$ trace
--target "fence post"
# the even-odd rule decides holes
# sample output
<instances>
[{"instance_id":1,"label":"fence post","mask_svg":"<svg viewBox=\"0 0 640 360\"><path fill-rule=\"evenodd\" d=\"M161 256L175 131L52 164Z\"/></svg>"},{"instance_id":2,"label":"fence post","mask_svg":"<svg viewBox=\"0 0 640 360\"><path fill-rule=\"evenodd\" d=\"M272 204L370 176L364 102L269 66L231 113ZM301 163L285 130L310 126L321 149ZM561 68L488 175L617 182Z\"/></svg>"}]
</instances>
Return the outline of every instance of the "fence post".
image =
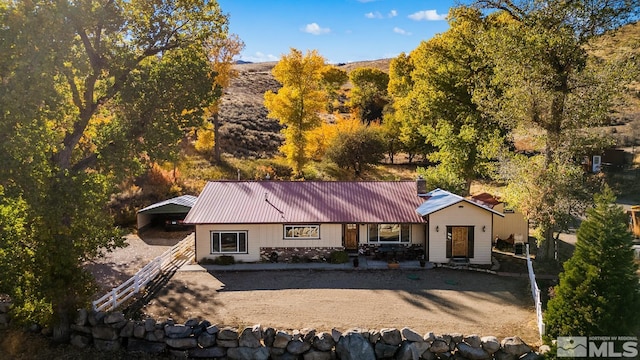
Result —
<instances>
[{"instance_id":1,"label":"fence post","mask_svg":"<svg viewBox=\"0 0 640 360\"><path fill-rule=\"evenodd\" d=\"M117 297L117 292L115 288L112 291L112 309L113 309L117 308L118 304ZM110 308L109 310L111 310Z\"/></svg>"}]
</instances>

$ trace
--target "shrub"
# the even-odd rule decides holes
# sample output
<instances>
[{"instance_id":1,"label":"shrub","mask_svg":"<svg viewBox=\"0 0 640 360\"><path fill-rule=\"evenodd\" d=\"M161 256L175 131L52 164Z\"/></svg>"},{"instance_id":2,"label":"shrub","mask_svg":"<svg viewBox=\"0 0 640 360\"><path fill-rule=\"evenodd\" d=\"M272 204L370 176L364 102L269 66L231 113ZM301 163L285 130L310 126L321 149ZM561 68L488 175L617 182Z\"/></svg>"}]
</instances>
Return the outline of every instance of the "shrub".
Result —
<instances>
[{"instance_id":1,"label":"shrub","mask_svg":"<svg viewBox=\"0 0 640 360\"><path fill-rule=\"evenodd\" d=\"M347 252L343 251L333 251L330 255L330 263L336 264L340 264L345 263L349 261L349 258Z\"/></svg>"},{"instance_id":2,"label":"shrub","mask_svg":"<svg viewBox=\"0 0 640 360\"><path fill-rule=\"evenodd\" d=\"M229 255L223 255L213 259L213 263L216 265L231 265L236 263L235 259L233 256Z\"/></svg>"}]
</instances>

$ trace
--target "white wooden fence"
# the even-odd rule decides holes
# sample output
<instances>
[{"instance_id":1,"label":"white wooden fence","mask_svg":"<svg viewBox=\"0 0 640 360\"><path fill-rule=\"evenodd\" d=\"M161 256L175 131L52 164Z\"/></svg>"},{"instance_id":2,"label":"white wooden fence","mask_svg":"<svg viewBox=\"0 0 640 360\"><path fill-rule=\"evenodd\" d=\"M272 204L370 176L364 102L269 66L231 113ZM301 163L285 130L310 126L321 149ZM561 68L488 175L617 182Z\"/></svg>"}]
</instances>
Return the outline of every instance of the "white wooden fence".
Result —
<instances>
[{"instance_id":1,"label":"white wooden fence","mask_svg":"<svg viewBox=\"0 0 640 360\"><path fill-rule=\"evenodd\" d=\"M138 293L150 282L160 275L177 260L187 261L194 255L195 235L192 233L175 245L146 265L133 276L119 286L112 289L111 291L100 298L92 302L94 311L109 311L114 310L120 305L134 295Z\"/></svg>"},{"instance_id":2,"label":"white wooden fence","mask_svg":"<svg viewBox=\"0 0 640 360\"><path fill-rule=\"evenodd\" d=\"M540 298L540 292L535 278L535 274L533 268L529 251L529 244L526 244L526 255L528 272L531 289L532 294L535 305L537 318L537 324L541 339L545 332L545 325L543 319L542 304Z\"/></svg>"}]
</instances>

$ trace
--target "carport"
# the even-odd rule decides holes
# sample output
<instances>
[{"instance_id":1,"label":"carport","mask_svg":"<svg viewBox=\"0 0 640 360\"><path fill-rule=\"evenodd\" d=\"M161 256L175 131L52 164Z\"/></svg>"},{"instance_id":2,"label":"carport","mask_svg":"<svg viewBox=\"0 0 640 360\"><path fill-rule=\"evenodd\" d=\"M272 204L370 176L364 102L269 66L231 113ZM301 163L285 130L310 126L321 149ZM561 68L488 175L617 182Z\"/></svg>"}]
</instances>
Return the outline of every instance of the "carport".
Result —
<instances>
[{"instance_id":1,"label":"carport","mask_svg":"<svg viewBox=\"0 0 640 360\"><path fill-rule=\"evenodd\" d=\"M165 228L169 229L182 226L182 222L193 206L197 198L196 196L188 195L184 195L153 204L142 209L137 212L137 226L138 230L152 226L165 226Z\"/></svg>"}]
</instances>

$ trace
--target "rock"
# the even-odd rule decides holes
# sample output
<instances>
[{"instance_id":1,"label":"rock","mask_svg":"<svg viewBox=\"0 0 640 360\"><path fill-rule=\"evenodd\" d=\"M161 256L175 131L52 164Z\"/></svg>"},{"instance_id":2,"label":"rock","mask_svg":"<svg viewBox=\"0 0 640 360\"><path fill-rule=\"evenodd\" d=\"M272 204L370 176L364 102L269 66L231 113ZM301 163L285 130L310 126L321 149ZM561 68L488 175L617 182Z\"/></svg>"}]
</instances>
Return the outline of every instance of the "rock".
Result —
<instances>
[{"instance_id":1,"label":"rock","mask_svg":"<svg viewBox=\"0 0 640 360\"><path fill-rule=\"evenodd\" d=\"M303 341L311 343L316 334L316 330L314 329L310 329L306 328L301 330L302 339Z\"/></svg>"},{"instance_id":2,"label":"rock","mask_svg":"<svg viewBox=\"0 0 640 360\"><path fill-rule=\"evenodd\" d=\"M518 357L515 355L506 353L501 349L499 350L493 354L495 360L518 360Z\"/></svg>"},{"instance_id":3,"label":"rock","mask_svg":"<svg viewBox=\"0 0 640 360\"><path fill-rule=\"evenodd\" d=\"M369 341L372 345L373 344L377 343L380 339L381 335L379 331L377 330L373 330L369 331Z\"/></svg>"},{"instance_id":4,"label":"rock","mask_svg":"<svg viewBox=\"0 0 640 360\"><path fill-rule=\"evenodd\" d=\"M474 347L469 344L465 342L461 342L456 345L457 350L459 354L466 358L470 360L483 360L490 359L491 355L483 349L479 347Z\"/></svg>"},{"instance_id":5,"label":"rock","mask_svg":"<svg viewBox=\"0 0 640 360\"><path fill-rule=\"evenodd\" d=\"M434 352L432 353L439 354L444 353L450 350L448 344L443 340L438 339L433 341L429 349L429 351Z\"/></svg>"},{"instance_id":6,"label":"rock","mask_svg":"<svg viewBox=\"0 0 640 360\"><path fill-rule=\"evenodd\" d=\"M198 347L197 346L197 341L194 337L190 337L188 338L167 338L166 337L165 342L169 347L180 350L186 350L194 348Z\"/></svg>"},{"instance_id":7,"label":"rock","mask_svg":"<svg viewBox=\"0 0 640 360\"><path fill-rule=\"evenodd\" d=\"M0 302L0 313L7 313L9 312L12 305L11 303L7 302ZM85 311L86 314L86 309L81 309Z\"/></svg>"},{"instance_id":8,"label":"rock","mask_svg":"<svg viewBox=\"0 0 640 360\"><path fill-rule=\"evenodd\" d=\"M205 331L200 334L197 338L197 342L201 347L206 348L214 346L216 343L216 335L214 334L210 334Z\"/></svg>"},{"instance_id":9,"label":"rock","mask_svg":"<svg viewBox=\"0 0 640 360\"><path fill-rule=\"evenodd\" d=\"M153 331L155 330L156 320L151 318L148 318L144 320L144 326L146 331L148 332Z\"/></svg>"},{"instance_id":10,"label":"rock","mask_svg":"<svg viewBox=\"0 0 640 360\"><path fill-rule=\"evenodd\" d=\"M78 348L84 349L85 348L89 345L91 341L91 337L86 335L80 334L72 334L70 338L70 344Z\"/></svg>"},{"instance_id":11,"label":"rock","mask_svg":"<svg viewBox=\"0 0 640 360\"><path fill-rule=\"evenodd\" d=\"M408 341L404 341L397 352L395 358L397 360L419 360L421 355L420 351L419 351L415 345L417 343Z\"/></svg>"},{"instance_id":12,"label":"rock","mask_svg":"<svg viewBox=\"0 0 640 360\"><path fill-rule=\"evenodd\" d=\"M119 339L119 330L108 326L103 325L99 325L92 328L92 335L94 339L107 340L111 340L111 341Z\"/></svg>"},{"instance_id":13,"label":"rock","mask_svg":"<svg viewBox=\"0 0 640 360\"><path fill-rule=\"evenodd\" d=\"M311 349L311 344L308 342L302 341L301 339L299 340L293 340L289 342L286 348L287 352L292 353L290 354L298 355L302 354L310 349Z\"/></svg>"},{"instance_id":14,"label":"rock","mask_svg":"<svg viewBox=\"0 0 640 360\"><path fill-rule=\"evenodd\" d=\"M103 323L103 320L106 315L104 312L100 312L92 311L88 314L88 319L87 319L91 326L95 326Z\"/></svg>"},{"instance_id":15,"label":"rock","mask_svg":"<svg viewBox=\"0 0 640 360\"><path fill-rule=\"evenodd\" d=\"M286 348L288 344L292 339L292 335L289 334L283 331L278 331L275 335L274 341L272 346L276 348Z\"/></svg>"},{"instance_id":16,"label":"rock","mask_svg":"<svg viewBox=\"0 0 640 360\"><path fill-rule=\"evenodd\" d=\"M326 332L322 332L316 335L312 341L312 346L316 349L324 352L332 350L335 346L335 342L332 337L330 333Z\"/></svg>"},{"instance_id":17,"label":"rock","mask_svg":"<svg viewBox=\"0 0 640 360\"><path fill-rule=\"evenodd\" d=\"M175 325L175 323L174 319L170 318L168 318L165 322L161 324L163 328L168 325L171 326Z\"/></svg>"},{"instance_id":18,"label":"rock","mask_svg":"<svg viewBox=\"0 0 640 360\"><path fill-rule=\"evenodd\" d=\"M527 344L523 342L521 338L516 336L514 337L509 337L502 339L501 346L504 352L514 355L519 357L526 353L531 351L531 348Z\"/></svg>"},{"instance_id":19,"label":"rock","mask_svg":"<svg viewBox=\"0 0 640 360\"><path fill-rule=\"evenodd\" d=\"M167 351L169 358L174 359L187 359L188 357L188 350L184 350L174 349L168 348Z\"/></svg>"},{"instance_id":20,"label":"rock","mask_svg":"<svg viewBox=\"0 0 640 360\"><path fill-rule=\"evenodd\" d=\"M408 341L417 342L423 342L424 340L423 336L411 329L407 327L405 327L401 329L401 331L402 337Z\"/></svg>"},{"instance_id":21,"label":"rock","mask_svg":"<svg viewBox=\"0 0 640 360\"><path fill-rule=\"evenodd\" d=\"M481 338L481 344L482 348L490 354L493 354L500 349L500 343L498 339L494 336L486 336Z\"/></svg>"},{"instance_id":22,"label":"rock","mask_svg":"<svg viewBox=\"0 0 640 360\"><path fill-rule=\"evenodd\" d=\"M392 358L398 350L400 348L396 345L391 345L381 342L377 342L374 347L374 351L376 356L376 358L380 359L383 358Z\"/></svg>"},{"instance_id":23,"label":"rock","mask_svg":"<svg viewBox=\"0 0 640 360\"><path fill-rule=\"evenodd\" d=\"M306 360L333 360L334 358L333 353L329 352L321 351L314 350L312 349L306 353L303 354L303 359Z\"/></svg>"},{"instance_id":24,"label":"rock","mask_svg":"<svg viewBox=\"0 0 640 360\"><path fill-rule=\"evenodd\" d=\"M426 360L436 360L437 358L437 356L432 352L428 350L421 354L421 358L419 359Z\"/></svg>"},{"instance_id":25,"label":"rock","mask_svg":"<svg viewBox=\"0 0 640 360\"><path fill-rule=\"evenodd\" d=\"M535 352L531 351L519 357L519 360L537 360L545 358L541 355Z\"/></svg>"},{"instance_id":26,"label":"rock","mask_svg":"<svg viewBox=\"0 0 640 360\"><path fill-rule=\"evenodd\" d=\"M463 341L464 335L460 333L453 333L448 335L451 337L451 341L457 344Z\"/></svg>"},{"instance_id":27,"label":"rock","mask_svg":"<svg viewBox=\"0 0 640 360\"><path fill-rule=\"evenodd\" d=\"M419 354L420 355L421 355L425 352L428 351L431 345L428 343L423 341L421 342L417 342L413 343L414 347L418 350Z\"/></svg>"},{"instance_id":28,"label":"rock","mask_svg":"<svg viewBox=\"0 0 640 360\"><path fill-rule=\"evenodd\" d=\"M107 314L104 318L104 323L108 325L111 325L124 322L126 320L123 313L121 312L114 312Z\"/></svg>"},{"instance_id":29,"label":"rock","mask_svg":"<svg viewBox=\"0 0 640 360\"><path fill-rule=\"evenodd\" d=\"M134 331L133 336L140 339L144 338L146 332L144 324L136 322L134 326Z\"/></svg>"},{"instance_id":30,"label":"rock","mask_svg":"<svg viewBox=\"0 0 640 360\"><path fill-rule=\"evenodd\" d=\"M186 325L179 324L177 325L166 325L164 328L164 332L166 336L167 337L172 339L189 337L192 333L192 329L191 327L187 327Z\"/></svg>"},{"instance_id":31,"label":"rock","mask_svg":"<svg viewBox=\"0 0 640 360\"><path fill-rule=\"evenodd\" d=\"M541 345L538 350L538 353L542 355L543 355L551 351L551 347L548 345Z\"/></svg>"},{"instance_id":32,"label":"rock","mask_svg":"<svg viewBox=\"0 0 640 360\"><path fill-rule=\"evenodd\" d=\"M219 331L218 336L217 334L218 339L223 340L237 340L238 338L238 333L237 329L230 327L225 327Z\"/></svg>"},{"instance_id":33,"label":"rock","mask_svg":"<svg viewBox=\"0 0 640 360\"><path fill-rule=\"evenodd\" d=\"M263 340L264 344L268 347L272 347L275 340L276 329L269 327L264 330L263 335Z\"/></svg>"},{"instance_id":34,"label":"rock","mask_svg":"<svg viewBox=\"0 0 640 360\"><path fill-rule=\"evenodd\" d=\"M298 360L301 358L297 355L293 355L285 351L283 352L285 353L278 355L271 354L271 359L274 360Z\"/></svg>"},{"instance_id":35,"label":"rock","mask_svg":"<svg viewBox=\"0 0 640 360\"><path fill-rule=\"evenodd\" d=\"M75 321L75 325L82 326L86 326L88 322L88 312L87 310L83 308L84 309L79 309L76 315ZM0 309L0 313L5 313L8 311L2 311L2 309Z\"/></svg>"},{"instance_id":36,"label":"rock","mask_svg":"<svg viewBox=\"0 0 640 360\"><path fill-rule=\"evenodd\" d=\"M112 352L120 350L121 346L121 344L119 340L107 340L97 339L93 338L95 339L93 340L95 349L99 351L110 352Z\"/></svg>"},{"instance_id":37,"label":"rock","mask_svg":"<svg viewBox=\"0 0 640 360\"><path fill-rule=\"evenodd\" d=\"M333 339L337 344L342 336L342 332L334 328L333 328L331 332Z\"/></svg>"},{"instance_id":38,"label":"rock","mask_svg":"<svg viewBox=\"0 0 640 360\"><path fill-rule=\"evenodd\" d=\"M86 334L91 334L92 332L91 327L87 326L80 326L75 324L71 324L70 327L71 330L75 332Z\"/></svg>"},{"instance_id":39,"label":"rock","mask_svg":"<svg viewBox=\"0 0 640 360\"><path fill-rule=\"evenodd\" d=\"M423 340L426 342L431 343L435 340L435 334L433 332L429 332L423 336Z\"/></svg>"},{"instance_id":40,"label":"rock","mask_svg":"<svg viewBox=\"0 0 640 360\"><path fill-rule=\"evenodd\" d=\"M167 347L166 342L152 342L138 339L134 338L130 338L128 342L127 347L127 351L132 352L140 352L146 354L160 354L165 352Z\"/></svg>"},{"instance_id":41,"label":"rock","mask_svg":"<svg viewBox=\"0 0 640 360\"><path fill-rule=\"evenodd\" d=\"M206 332L210 334L217 334L219 331L219 327L218 329L217 325L211 325L206 328Z\"/></svg>"},{"instance_id":42,"label":"rock","mask_svg":"<svg viewBox=\"0 0 640 360\"><path fill-rule=\"evenodd\" d=\"M217 347L212 347L210 348L200 348L190 349L188 352L189 358L224 358L227 352L225 348Z\"/></svg>"},{"instance_id":43,"label":"rock","mask_svg":"<svg viewBox=\"0 0 640 360\"><path fill-rule=\"evenodd\" d=\"M218 337L216 341L216 344L221 347L230 348L235 348L239 346L238 341L239 340L222 340Z\"/></svg>"},{"instance_id":44,"label":"rock","mask_svg":"<svg viewBox=\"0 0 640 360\"><path fill-rule=\"evenodd\" d=\"M239 347L244 347L257 348L262 346L261 341L262 335L262 331L260 325L256 325L252 327L245 327L240 334L238 339L239 343Z\"/></svg>"},{"instance_id":45,"label":"rock","mask_svg":"<svg viewBox=\"0 0 640 360\"><path fill-rule=\"evenodd\" d=\"M275 348L271 347L273 348L269 348L270 355L273 357L276 356L280 356L285 354L285 353L289 354L286 352L286 348Z\"/></svg>"},{"instance_id":46,"label":"rock","mask_svg":"<svg viewBox=\"0 0 640 360\"><path fill-rule=\"evenodd\" d=\"M195 327L199 324L199 320L195 318L191 318L186 321L184 325L191 328Z\"/></svg>"},{"instance_id":47,"label":"rock","mask_svg":"<svg viewBox=\"0 0 640 360\"><path fill-rule=\"evenodd\" d=\"M127 321L124 327L122 327L120 333L120 337L133 337L134 329L134 322L132 321Z\"/></svg>"},{"instance_id":48,"label":"rock","mask_svg":"<svg viewBox=\"0 0 640 360\"><path fill-rule=\"evenodd\" d=\"M164 331L162 330L156 330L158 329L149 332L146 332L145 337L146 340L156 342L164 341Z\"/></svg>"},{"instance_id":49,"label":"rock","mask_svg":"<svg viewBox=\"0 0 640 360\"><path fill-rule=\"evenodd\" d=\"M227 349L227 356L229 359L246 360L250 359L253 360L269 360L269 352L267 348L263 347L256 348L242 347L238 347L234 348Z\"/></svg>"},{"instance_id":50,"label":"rock","mask_svg":"<svg viewBox=\"0 0 640 360\"><path fill-rule=\"evenodd\" d=\"M399 345L402 341L402 336L399 330L394 328L385 328L387 329L383 329L380 331L381 337L381 341L389 345Z\"/></svg>"},{"instance_id":51,"label":"rock","mask_svg":"<svg viewBox=\"0 0 640 360\"><path fill-rule=\"evenodd\" d=\"M336 353L341 360L369 360L375 358L375 353L373 347L360 333L351 332L343 335L337 343L336 346Z\"/></svg>"},{"instance_id":52,"label":"rock","mask_svg":"<svg viewBox=\"0 0 640 360\"><path fill-rule=\"evenodd\" d=\"M462 341L474 348L480 348L482 345L482 341L480 337L480 336L473 334L474 335L469 335L464 337Z\"/></svg>"}]
</instances>

